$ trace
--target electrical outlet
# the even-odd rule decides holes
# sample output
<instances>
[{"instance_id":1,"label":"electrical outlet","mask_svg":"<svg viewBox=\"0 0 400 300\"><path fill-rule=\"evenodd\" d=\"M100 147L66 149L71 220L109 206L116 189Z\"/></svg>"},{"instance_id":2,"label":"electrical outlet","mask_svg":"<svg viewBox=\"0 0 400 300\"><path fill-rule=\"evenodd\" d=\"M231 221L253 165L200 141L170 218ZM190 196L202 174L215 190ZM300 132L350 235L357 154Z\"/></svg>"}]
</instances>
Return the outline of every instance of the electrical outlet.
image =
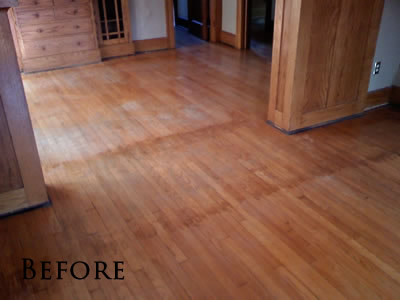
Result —
<instances>
[{"instance_id":1,"label":"electrical outlet","mask_svg":"<svg viewBox=\"0 0 400 300\"><path fill-rule=\"evenodd\" d=\"M378 75L380 71L381 66L381 62L379 61L377 62L375 62L374 66L373 75Z\"/></svg>"}]
</instances>

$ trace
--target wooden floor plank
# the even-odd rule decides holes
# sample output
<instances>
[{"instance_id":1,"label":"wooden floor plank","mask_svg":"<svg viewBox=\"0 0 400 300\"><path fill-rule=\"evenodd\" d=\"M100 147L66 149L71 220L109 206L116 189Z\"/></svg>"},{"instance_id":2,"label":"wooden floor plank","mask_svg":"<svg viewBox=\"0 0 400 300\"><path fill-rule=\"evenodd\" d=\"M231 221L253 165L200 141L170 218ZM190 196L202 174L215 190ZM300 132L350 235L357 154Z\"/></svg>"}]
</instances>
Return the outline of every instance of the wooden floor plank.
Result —
<instances>
[{"instance_id":1,"label":"wooden floor plank","mask_svg":"<svg viewBox=\"0 0 400 300\"><path fill-rule=\"evenodd\" d=\"M369 112L363 117L287 137L264 122L268 98L270 61L221 45L202 43L195 46L110 60L99 64L34 74L22 75L45 177L52 203L50 207L0 220L0 299L158 299L163 298L190 299L340 299L349 298L372 299L396 299L400 293L400 143L398 136L400 125L400 111L389 107ZM70 277L60 281L23 280L22 257L29 257L35 260L85 260L124 261L124 281L75 280Z\"/></svg>"}]
</instances>

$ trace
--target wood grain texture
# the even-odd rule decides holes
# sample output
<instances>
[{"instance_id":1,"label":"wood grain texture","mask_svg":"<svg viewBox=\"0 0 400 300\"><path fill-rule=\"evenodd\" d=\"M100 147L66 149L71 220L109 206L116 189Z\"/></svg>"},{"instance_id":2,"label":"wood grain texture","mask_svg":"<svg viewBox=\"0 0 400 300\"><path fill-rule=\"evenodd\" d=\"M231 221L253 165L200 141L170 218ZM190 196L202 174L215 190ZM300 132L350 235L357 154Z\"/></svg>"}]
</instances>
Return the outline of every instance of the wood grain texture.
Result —
<instances>
[{"instance_id":1,"label":"wood grain texture","mask_svg":"<svg viewBox=\"0 0 400 300\"><path fill-rule=\"evenodd\" d=\"M135 48L137 52L142 52L159 50L168 49L169 47L169 39L167 38L153 38L155 39L138 40L134 40L134 42Z\"/></svg>"},{"instance_id":2,"label":"wood grain texture","mask_svg":"<svg viewBox=\"0 0 400 300\"><path fill-rule=\"evenodd\" d=\"M49 201L48 199L37 149L31 121L18 66L12 35L6 10L0 10L0 93L5 116L18 163L27 199L30 205L35 205Z\"/></svg>"},{"instance_id":3,"label":"wood grain texture","mask_svg":"<svg viewBox=\"0 0 400 300\"><path fill-rule=\"evenodd\" d=\"M38 1L24 0L22 6L14 9L16 17L15 33L17 43L15 43L18 48L21 70L26 72L41 71L62 67L73 66L79 63L86 64L100 61L101 59L98 43L94 18L94 13L92 3L87 0L62 0L52 1L42 0ZM69 64L65 56L71 56ZM127 32L126 39L129 36Z\"/></svg>"},{"instance_id":4,"label":"wood grain texture","mask_svg":"<svg viewBox=\"0 0 400 300\"><path fill-rule=\"evenodd\" d=\"M26 198L25 190L22 188L18 188L7 192L4 192L0 193L0 216L2 216L14 213L29 207L29 203Z\"/></svg>"},{"instance_id":5,"label":"wood grain texture","mask_svg":"<svg viewBox=\"0 0 400 300\"><path fill-rule=\"evenodd\" d=\"M393 91L393 87L388 87L386 88L380 89L375 91L369 92L366 100L364 101L365 105L365 109L366 109L380 105L389 103L390 100L392 96Z\"/></svg>"},{"instance_id":6,"label":"wood grain texture","mask_svg":"<svg viewBox=\"0 0 400 300\"><path fill-rule=\"evenodd\" d=\"M168 48L171 49L175 48L175 43L176 43L175 39L175 35L174 16L174 5L173 0L165 0L166 22L167 35L168 43Z\"/></svg>"},{"instance_id":7,"label":"wood grain texture","mask_svg":"<svg viewBox=\"0 0 400 300\"><path fill-rule=\"evenodd\" d=\"M233 34L225 31L221 31L220 36L220 42L228 45L234 47L236 47L236 35Z\"/></svg>"},{"instance_id":8,"label":"wood grain texture","mask_svg":"<svg viewBox=\"0 0 400 300\"><path fill-rule=\"evenodd\" d=\"M289 137L264 123L263 114L267 99L270 63L252 54L216 44L204 44L200 46L115 59L100 64L23 76L46 178L53 206L0 221L1 266L0 298L51 299L69 298L98 299L269 299L396 299L400 293L400 173L399 111L384 109L371 112L364 117ZM85 280L44 281L37 279L27 282L22 279L21 256L36 260L86 260L124 261L125 281Z\"/></svg>"},{"instance_id":9,"label":"wood grain texture","mask_svg":"<svg viewBox=\"0 0 400 300\"><path fill-rule=\"evenodd\" d=\"M94 50L98 47L93 37L92 33L83 33L78 35L78 34L63 36L54 37L50 38L31 41L24 41L24 47L22 53L24 59L28 59L40 57L45 57L60 54L77 52L90 50Z\"/></svg>"},{"instance_id":10,"label":"wood grain texture","mask_svg":"<svg viewBox=\"0 0 400 300\"><path fill-rule=\"evenodd\" d=\"M392 90L391 99L390 97L390 102L396 104L400 104L400 87L398 86L393 86Z\"/></svg>"},{"instance_id":11,"label":"wood grain texture","mask_svg":"<svg viewBox=\"0 0 400 300\"><path fill-rule=\"evenodd\" d=\"M23 187L22 179L20 173L18 164L9 130L7 121L2 102L1 95L0 97L0 153L1 151L0 160L0 193L6 192Z\"/></svg>"},{"instance_id":12,"label":"wood grain texture","mask_svg":"<svg viewBox=\"0 0 400 300\"><path fill-rule=\"evenodd\" d=\"M220 37L222 29L222 0L210 0L210 42L220 42L221 37Z\"/></svg>"},{"instance_id":13,"label":"wood grain texture","mask_svg":"<svg viewBox=\"0 0 400 300\"><path fill-rule=\"evenodd\" d=\"M306 0L297 1L289 0L277 1L275 22L273 66L271 80L271 98L268 119L278 127L290 131L335 120L337 115L350 116L362 112L365 106L364 102L367 96L368 83L383 5L383 0L370 0L328 1Z\"/></svg>"},{"instance_id":14,"label":"wood grain texture","mask_svg":"<svg viewBox=\"0 0 400 300\"><path fill-rule=\"evenodd\" d=\"M132 55L135 53L135 46L133 42L129 43L121 44L117 44L103 47L100 48L101 56L102 58L106 58L123 56Z\"/></svg>"},{"instance_id":15,"label":"wood grain texture","mask_svg":"<svg viewBox=\"0 0 400 300\"><path fill-rule=\"evenodd\" d=\"M21 26L19 30L20 30L21 36L24 41L28 41L49 38L57 37L67 35L74 35L93 32L92 21L84 18L82 19L78 19L71 21L57 21L52 23L44 24L37 24Z\"/></svg>"},{"instance_id":16,"label":"wood grain texture","mask_svg":"<svg viewBox=\"0 0 400 300\"><path fill-rule=\"evenodd\" d=\"M101 61L101 57L99 49L84 51L54 55L29 59L24 59L24 72L29 73L34 72L45 71L68 67L88 64L97 63Z\"/></svg>"},{"instance_id":17,"label":"wood grain texture","mask_svg":"<svg viewBox=\"0 0 400 300\"><path fill-rule=\"evenodd\" d=\"M246 1L244 0L236 0L237 5L236 22L236 32L235 39L236 37L235 43L235 47L238 49L243 49L245 48L245 44L246 16Z\"/></svg>"},{"instance_id":18,"label":"wood grain texture","mask_svg":"<svg viewBox=\"0 0 400 300\"><path fill-rule=\"evenodd\" d=\"M341 1L340 14L337 21L336 38L334 49L334 55L332 63L333 66L330 80L328 97L326 107L331 107L342 104L357 102L358 100L359 87L365 62L365 56L368 40L370 33L369 26L372 19L372 9L376 0L353 0L349 1ZM371 60L370 65L373 65Z\"/></svg>"}]
</instances>

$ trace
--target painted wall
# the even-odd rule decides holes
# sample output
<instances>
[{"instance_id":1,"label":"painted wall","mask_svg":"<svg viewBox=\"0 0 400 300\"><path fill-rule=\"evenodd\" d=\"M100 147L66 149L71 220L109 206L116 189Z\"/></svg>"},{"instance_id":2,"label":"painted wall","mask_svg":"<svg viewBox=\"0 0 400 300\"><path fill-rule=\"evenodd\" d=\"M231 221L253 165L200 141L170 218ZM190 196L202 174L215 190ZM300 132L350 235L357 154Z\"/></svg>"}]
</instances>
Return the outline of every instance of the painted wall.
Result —
<instances>
[{"instance_id":1,"label":"painted wall","mask_svg":"<svg viewBox=\"0 0 400 300\"><path fill-rule=\"evenodd\" d=\"M222 30L229 33L236 34L237 9L237 0L222 0Z\"/></svg>"},{"instance_id":2,"label":"painted wall","mask_svg":"<svg viewBox=\"0 0 400 300\"><path fill-rule=\"evenodd\" d=\"M398 75L400 63L400 36L399 32L400 28L400 0L385 0L385 4L375 55L374 62L378 61L382 62L380 73L377 76L371 75L369 91L371 91L383 88L388 87L394 84L400 85L400 75ZM372 67L371 69L371 73L372 75Z\"/></svg>"},{"instance_id":3,"label":"painted wall","mask_svg":"<svg viewBox=\"0 0 400 300\"><path fill-rule=\"evenodd\" d=\"M188 20L188 0L178 0L177 4L178 8L178 14L177 12L178 17L183 19Z\"/></svg>"},{"instance_id":4,"label":"painted wall","mask_svg":"<svg viewBox=\"0 0 400 300\"><path fill-rule=\"evenodd\" d=\"M166 0L130 0L129 3L130 8L131 24L132 36L133 40L140 40L167 37L166 20Z\"/></svg>"}]
</instances>

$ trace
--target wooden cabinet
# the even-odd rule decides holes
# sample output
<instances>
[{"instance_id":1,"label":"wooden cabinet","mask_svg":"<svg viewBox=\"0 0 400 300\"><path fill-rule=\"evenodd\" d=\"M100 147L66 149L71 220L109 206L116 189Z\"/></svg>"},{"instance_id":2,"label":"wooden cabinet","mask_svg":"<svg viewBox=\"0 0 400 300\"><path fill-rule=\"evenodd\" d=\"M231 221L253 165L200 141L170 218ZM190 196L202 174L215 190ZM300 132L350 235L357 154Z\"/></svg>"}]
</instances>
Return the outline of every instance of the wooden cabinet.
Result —
<instances>
[{"instance_id":1,"label":"wooden cabinet","mask_svg":"<svg viewBox=\"0 0 400 300\"><path fill-rule=\"evenodd\" d=\"M8 7L17 5L17 2L0 0L0 113L0 217L6 215L27 209L34 208L48 203L48 199L38 153L36 145L28 108L21 79L9 21Z\"/></svg>"},{"instance_id":2,"label":"wooden cabinet","mask_svg":"<svg viewBox=\"0 0 400 300\"><path fill-rule=\"evenodd\" d=\"M19 58L21 70L26 72L39 71L95 62L101 61L96 34L96 28L94 20L94 13L92 3L88 0L22 0L18 8L14 9L15 38L17 47L19 47Z\"/></svg>"},{"instance_id":3,"label":"wooden cabinet","mask_svg":"<svg viewBox=\"0 0 400 300\"><path fill-rule=\"evenodd\" d=\"M336 0L329 1L311 0L277 0L276 8L270 98L268 118L271 123L289 132L329 122L346 117L359 114L363 111L366 97L372 64L384 1L380 0L348 0L344 1Z\"/></svg>"}]
</instances>

